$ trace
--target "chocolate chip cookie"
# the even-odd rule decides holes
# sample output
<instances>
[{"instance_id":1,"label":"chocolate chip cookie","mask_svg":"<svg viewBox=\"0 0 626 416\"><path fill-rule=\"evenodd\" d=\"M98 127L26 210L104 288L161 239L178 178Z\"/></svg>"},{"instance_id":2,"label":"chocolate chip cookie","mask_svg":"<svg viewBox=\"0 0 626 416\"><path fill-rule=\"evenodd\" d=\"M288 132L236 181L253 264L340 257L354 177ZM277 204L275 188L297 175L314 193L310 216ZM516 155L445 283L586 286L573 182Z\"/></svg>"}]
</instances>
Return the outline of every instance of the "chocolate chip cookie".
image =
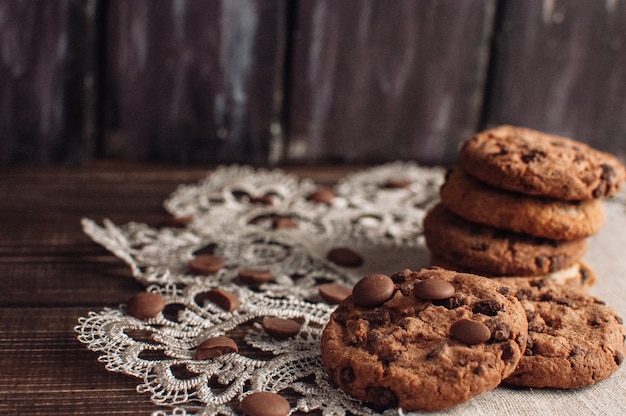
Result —
<instances>
[{"instance_id":1,"label":"chocolate chip cookie","mask_svg":"<svg viewBox=\"0 0 626 416\"><path fill-rule=\"evenodd\" d=\"M573 240L588 237L598 232L604 224L605 216L601 199L591 199L579 201L568 201L539 196L532 196L493 187L470 176L461 168L455 168L446 174L446 180L440 189L441 202L449 211L470 221L529 235L557 240Z\"/></svg>"},{"instance_id":2,"label":"chocolate chip cookie","mask_svg":"<svg viewBox=\"0 0 626 416\"><path fill-rule=\"evenodd\" d=\"M323 332L321 344L322 361L332 381L349 394L368 403L377 410L399 407L406 411L444 409L466 401L476 395L494 388L516 368L527 343L527 321L521 305L510 290L498 282L479 276L432 268L419 271L404 270L391 276L376 274L366 276L355 285L351 295L342 302L333 313Z\"/></svg>"},{"instance_id":3,"label":"chocolate chip cookie","mask_svg":"<svg viewBox=\"0 0 626 416\"><path fill-rule=\"evenodd\" d=\"M450 212L441 204L437 204L427 214L423 222L423 230L426 243L431 253L444 260L471 272L491 277L500 276L536 276L549 274L570 267L580 260L586 251L586 238L569 241L560 241L536 237L512 232L468 221Z\"/></svg>"},{"instance_id":4,"label":"chocolate chip cookie","mask_svg":"<svg viewBox=\"0 0 626 416\"><path fill-rule=\"evenodd\" d=\"M626 168L617 158L610 154L594 149L583 143L567 138L524 128L505 125L478 133L464 143L460 152L460 163L467 172L478 179L497 187L533 195L540 195L567 200L581 200L612 196L619 192L626 177Z\"/></svg>"},{"instance_id":5,"label":"chocolate chip cookie","mask_svg":"<svg viewBox=\"0 0 626 416\"><path fill-rule=\"evenodd\" d=\"M596 383L610 376L622 363L626 354L624 343L626 334L620 317L602 301L576 288L543 282L536 283L519 280L511 284L527 315L529 335L526 351L514 373L504 381L505 384L530 387L543 387L567 389L578 388Z\"/></svg>"}]
</instances>

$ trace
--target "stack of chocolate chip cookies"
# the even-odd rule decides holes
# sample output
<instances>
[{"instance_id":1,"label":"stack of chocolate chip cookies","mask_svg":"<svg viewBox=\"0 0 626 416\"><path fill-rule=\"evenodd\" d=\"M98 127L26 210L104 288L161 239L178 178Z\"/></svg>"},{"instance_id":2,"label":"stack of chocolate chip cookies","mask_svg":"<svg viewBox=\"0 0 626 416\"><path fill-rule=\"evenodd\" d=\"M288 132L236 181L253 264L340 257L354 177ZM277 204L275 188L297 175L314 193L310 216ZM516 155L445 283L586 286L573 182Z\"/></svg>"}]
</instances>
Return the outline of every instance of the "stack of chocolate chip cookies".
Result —
<instances>
[{"instance_id":1,"label":"stack of chocolate chip cookies","mask_svg":"<svg viewBox=\"0 0 626 416\"><path fill-rule=\"evenodd\" d=\"M617 194L626 178L626 168L613 156L569 139L518 127L502 126L475 135L462 146L459 165L449 172L440 192L441 200L424 218L424 236L435 266L417 271L405 270L389 276L376 274L363 277L335 310L322 334L321 358L331 380L348 393L380 411L394 406L407 410L438 410L459 404L502 384L536 388L574 389L594 384L610 376L624 362L626 332L621 318L607 304L586 292L596 276L582 261L588 237L599 231L604 224L603 198Z\"/></svg>"},{"instance_id":2,"label":"stack of chocolate chip cookies","mask_svg":"<svg viewBox=\"0 0 626 416\"><path fill-rule=\"evenodd\" d=\"M513 126L500 126L477 134L465 142L460 152L460 163L449 172L440 191L441 201L427 215L424 221L424 235L434 264L451 269L469 272L491 277L536 277L588 287L595 281L595 273L581 260L586 251L587 238L600 230L604 224L603 198L616 195L626 178L626 170L616 157L567 138Z\"/></svg>"}]
</instances>

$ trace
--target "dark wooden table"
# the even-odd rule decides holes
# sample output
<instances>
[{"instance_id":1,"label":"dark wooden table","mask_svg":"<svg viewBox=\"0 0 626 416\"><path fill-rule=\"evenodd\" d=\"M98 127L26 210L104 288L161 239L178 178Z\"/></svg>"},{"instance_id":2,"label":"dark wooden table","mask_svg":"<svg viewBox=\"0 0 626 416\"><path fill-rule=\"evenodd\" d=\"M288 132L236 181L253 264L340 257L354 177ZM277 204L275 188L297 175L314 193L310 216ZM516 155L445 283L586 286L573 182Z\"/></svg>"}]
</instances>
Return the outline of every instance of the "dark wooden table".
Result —
<instances>
[{"instance_id":1,"label":"dark wooden table","mask_svg":"<svg viewBox=\"0 0 626 416\"><path fill-rule=\"evenodd\" d=\"M99 222L106 217L119 224L135 221L158 225L167 215L161 204L179 183L193 183L207 175L208 167L181 168L157 166L141 166L101 162L92 166L80 168L0 168L0 349L0 415L37 414L81 415L94 414L148 414L159 409L146 395L135 392L137 380L130 376L106 371L102 363L97 362L97 355L77 340L74 329L80 317L108 306L116 307L144 287L131 277L129 268L82 232L80 218L87 217ZM329 185L357 167L311 167L283 167L289 172Z\"/></svg>"}]
</instances>

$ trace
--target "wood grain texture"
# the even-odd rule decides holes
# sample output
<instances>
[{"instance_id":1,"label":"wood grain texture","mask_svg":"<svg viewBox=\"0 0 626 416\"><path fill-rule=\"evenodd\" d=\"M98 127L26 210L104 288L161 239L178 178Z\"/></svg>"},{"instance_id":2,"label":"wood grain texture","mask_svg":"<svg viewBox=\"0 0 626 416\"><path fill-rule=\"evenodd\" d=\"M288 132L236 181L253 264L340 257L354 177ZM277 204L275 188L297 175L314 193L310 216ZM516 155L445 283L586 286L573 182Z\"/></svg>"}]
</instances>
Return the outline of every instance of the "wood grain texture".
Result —
<instances>
[{"instance_id":1,"label":"wood grain texture","mask_svg":"<svg viewBox=\"0 0 626 416\"><path fill-rule=\"evenodd\" d=\"M500 26L495 45L492 83L489 91L486 123L490 125L506 123L521 125L571 137L619 155L626 161L626 56L626 0L591 1L581 0L506 0L503 4Z\"/></svg>"},{"instance_id":2,"label":"wood grain texture","mask_svg":"<svg viewBox=\"0 0 626 416\"><path fill-rule=\"evenodd\" d=\"M287 157L291 160L306 160L375 161L399 159L415 159L421 162L445 163L456 157L457 145L478 127L488 60L489 42L496 2L483 0L398 2L316 0L298 3L289 98L288 135L289 139Z\"/></svg>"},{"instance_id":3,"label":"wood grain texture","mask_svg":"<svg viewBox=\"0 0 626 416\"><path fill-rule=\"evenodd\" d=\"M62 0L56 1L32 0L0 0L0 135L0 163L6 164L23 162L32 163L77 162L90 157L95 144L93 119L94 115L93 54L93 38L94 0Z\"/></svg>"},{"instance_id":4,"label":"wood grain texture","mask_svg":"<svg viewBox=\"0 0 626 416\"><path fill-rule=\"evenodd\" d=\"M249 163L266 162L271 144L271 125L280 108L275 95L280 92L284 49L284 0L196 0L162 1L142 0L136 1L112 0L108 9L108 21L105 136L103 151L105 155L128 159L155 160L184 163L245 161Z\"/></svg>"}]
</instances>

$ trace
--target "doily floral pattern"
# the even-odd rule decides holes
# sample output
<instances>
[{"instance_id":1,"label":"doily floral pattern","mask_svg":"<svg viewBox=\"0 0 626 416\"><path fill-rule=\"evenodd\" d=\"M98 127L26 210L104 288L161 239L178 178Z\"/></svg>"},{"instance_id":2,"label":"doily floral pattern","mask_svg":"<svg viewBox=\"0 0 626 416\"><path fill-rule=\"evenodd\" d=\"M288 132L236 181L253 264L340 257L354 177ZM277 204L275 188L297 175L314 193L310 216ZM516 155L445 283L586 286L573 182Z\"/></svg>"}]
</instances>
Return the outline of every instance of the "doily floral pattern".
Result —
<instances>
[{"instance_id":1,"label":"doily floral pattern","mask_svg":"<svg viewBox=\"0 0 626 416\"><path fill-rule=\"evenodd\" d=\"M119 226L106 219L100 226L90 219L82 219L83 231L129 265L134 276L151 291L164 295L167 307L155 318L141 320L126 314L124 304L116 309L105 309L81 318L77 327L78 339L99 355L107 370L129 374L141 380L137 391L149 394L154 403L166 406L154 414L235 415L238 411L237 403L252 391L280 392L289 389L290 396L299 398L292 405L292 413L342 414L369 415L372 411L329 384L321 364L319 346L322 330L334 306L324 302L318 292L319 284L333 282L350 286L365 274L372 272L394 272L406 267L419 267L426 264L427 256L422 237L421 222L426 212L438 198L438 190L443 180L443 170L398 162L355 173L344 178L333 187L335 198L329 203L312 202L308 197L321 187L311 180L298 178L279 170L259 170L244 166L219 167L199 183L180 185L163 204L174 217L192 219L186 226L157 228L134 222ZM208 360L193 360L193 352L202 340L215 335L226 335L238 341L239 351ZM291 318L302 324L298 336L283 340L270 339L258 322L265 316ZM209 277L192 273L187 265L198 253L208 249L225 260L225 267ZM221 288L237 295L242 306L231 313L204 299L201 294L214 288ZM325 255L332 247L349 247L365 259L361 267L343 267L328 260ZM272 271L274 281L249 287L238 281L238 269L259 268ZM278 228L272 226L274 218L290 218L298 227Z\"/></svg>"}]
</instances>

